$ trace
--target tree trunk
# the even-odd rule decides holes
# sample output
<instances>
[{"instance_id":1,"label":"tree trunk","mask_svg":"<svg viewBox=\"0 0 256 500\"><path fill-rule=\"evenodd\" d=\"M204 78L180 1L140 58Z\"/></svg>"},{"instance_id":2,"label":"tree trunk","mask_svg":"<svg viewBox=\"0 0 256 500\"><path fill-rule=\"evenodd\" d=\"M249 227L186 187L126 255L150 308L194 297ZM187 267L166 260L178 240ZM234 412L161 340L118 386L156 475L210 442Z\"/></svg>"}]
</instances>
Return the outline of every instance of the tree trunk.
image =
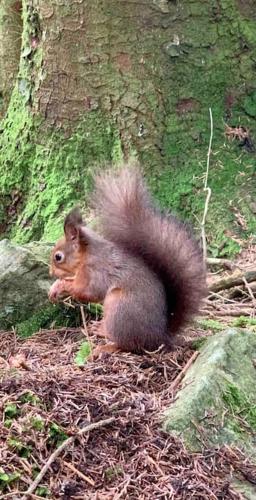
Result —
<instances>
[{"instance_id":1,"label":"tree trunk","mask_svg":"<svg viewBox=\"0 0 256 500\"><path fill-rule=\"evenodd\" d=\"M214 229L211 243L213 252L222 245L224 254L237 246L232 234L222 234L228 222L244 220L244 226L237 226L237 233L250 233L256 226L251 206L255 192L255 153L254 142L256 109L255 70L256 32L255 28L256 6L251 1L226 0L202 1L134 0L22 0L23 30L18 77L2 127L0 159L0 191L1 195L0 220L2 232L21 242L42 238L54 240L60 232L63 212L78 202L84 209L91 184L91 173L96 165L138 155L160 202L196 222L201 219L204 205L203 179L209 136L209 120L208 107L212 106L214 122L214 140L209 183L213 192L208 215L208 230ZM240 150L237 136L231 143L224 137L224 123L251 129Z\"/></svg>"},{"instance_id":2,"label":"tree trunk","mask_svg":"<svg viewBox=\"0 0 256 500\"><path fill-rule=\"evenodd\" d=\"M2 0L0 8L0 116L3 116L7 108L13 86L14 86L19 67L21 44L22 27L21 10L21 1L13 0Z\"/></svg>"}]
</instances>

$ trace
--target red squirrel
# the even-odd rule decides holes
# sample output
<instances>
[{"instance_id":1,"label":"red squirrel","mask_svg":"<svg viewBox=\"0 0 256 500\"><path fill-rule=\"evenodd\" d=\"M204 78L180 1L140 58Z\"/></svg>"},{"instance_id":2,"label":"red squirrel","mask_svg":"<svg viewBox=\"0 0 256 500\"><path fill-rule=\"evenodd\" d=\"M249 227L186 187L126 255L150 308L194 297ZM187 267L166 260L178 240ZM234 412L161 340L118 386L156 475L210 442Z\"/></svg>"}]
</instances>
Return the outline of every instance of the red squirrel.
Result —
<instances>
[{"instance_id":1,"label":"red squirrel","mask_svg":"<svg viewBox=\"0 0 256 500\"><path fill-rule=\"evenodd\" d=\"M64 223L64 237L56 243L51 256L51 275L57 278L49 291L49 299L53 302L70 295L78 301L104 303L104 314L101 333L108 341L106 345L100 346L94 350L95 357L102 352L128 351L138 353L157 350L161 345L171 347L173 337L180 331L198 310L206 289L205 267L201 250L186 225L179 221L172 215L161 213L155 205L137 167L125 165L122 169L103 173L96 177L93 204L100 221L101 235L88 228L84 223L78 209L71 210Z\"/></svg>"}]
</instances>

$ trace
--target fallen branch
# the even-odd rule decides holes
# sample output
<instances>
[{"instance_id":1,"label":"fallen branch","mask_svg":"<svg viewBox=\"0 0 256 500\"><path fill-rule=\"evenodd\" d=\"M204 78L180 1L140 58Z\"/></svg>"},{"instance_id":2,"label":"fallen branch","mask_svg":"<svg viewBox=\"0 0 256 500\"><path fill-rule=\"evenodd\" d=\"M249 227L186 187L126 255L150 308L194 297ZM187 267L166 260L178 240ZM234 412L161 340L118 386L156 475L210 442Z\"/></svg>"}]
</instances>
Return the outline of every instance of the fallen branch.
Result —
<instances>
[{"instance_id":1,"label":"fallen branch","mask_svg":"<svg viewBox=\"0 0 256 500\"><path fill-rule=\"evenodd\" d=\"M224 310L225 309L215 311L214 317L219 316L236 317L245 316L252 317L253 315L254 310L252 309L244 309L236 308L238 309Z\"/></svg>"},{"instance_id":2,"label":"fallen branch","mask_svg":"<svg viewBox=\"0 0 256 500\"><path fill-rule=\"evenodd\" d=\"M209 303L209 304L213 305L216 300L220 299L222 303L226 303L237 304L237 301L229 297L224 296L216 292L214 292L210 291L210 293L207 299L205 299L205 303Z\"/></svg>"},{"instance_id":3,"label":"fallen branch","mask_svg":"<svg viewBox=\"0 0 256 500\"><path fill-rule=\"evenodd\" d=\"M171 389L173 390L176 389L179 384L184 377L186 373L190 367L199 355L199 351L195 351L186 364L175 379L171 385Z\"/></svg>"},{"instance_id":4,"label":"fallen branch","mask_svg":"<svg viewBox=\"0 0 256 500\"><path fill-rule=\"evenodd\" d=\"M235 273L229 276L222 278L209 286L209 290L215 292L232 288L236 286L244 285L244 279L249 283L255 281L256 281L256 270L254 271L250 271L243 273Z\"/></svg>"},{"instance_id":5,"label":"fallen branch","mask_svg":"<svg viewBox=\"0 0 256 500\"><path fill-rule=\"evenodd\" d=\"M234 308L237 307L240 309L247 308L247 309L251 307L249 303L248 302L244 303L245 302L231 301L227 302L223 301L222 302L217 300L216 301L212 301L208 299L205 300L207 301L205 301L207 305L212 307L215 309L219 310L223 309L224 310L226 306L230 308L233 306Z\"/></svg>"},{"instance_id":6,"label":"fallen branch","mask_svg":"<svg viewBox=\"0 0 256 500\"><path fill-rule=\"evenodd\" d=\"M206 259L206 263L210 266L217 266L231 270L235 267L235 263L227 259L219 258L213 258L209 257Z\"/></svg>"},{"instance_id":7,"label":"fallen branch","mask_svg":"<svg viewBox=\"0 0 256 500\"><path fill-rule=\"evenodd\" d=\"M237 287L233 287L229 292L226 297L234 301L237 305L237 299L239 299L240 300L248 297L248 293L243 286L239 286Z\"/></svg>"},{"instance_id":8,"label":"fallen branch","mask_svg":"<svg viewBox=\"0 0 256 500\"><path fill-rule=\"evenodd\" d=\"M110 418L93 423L89 424L78 431L77 434L72 436L67 439L52 453L40 472L28 489L24 494L21 500L26 500L35 490L41 481L52 464L61 453L65 449L75 441L79 437L86 433L90 432L92 430L108 425L114 421L114 417L110 417Z\"/></svg>"}]
</instances>

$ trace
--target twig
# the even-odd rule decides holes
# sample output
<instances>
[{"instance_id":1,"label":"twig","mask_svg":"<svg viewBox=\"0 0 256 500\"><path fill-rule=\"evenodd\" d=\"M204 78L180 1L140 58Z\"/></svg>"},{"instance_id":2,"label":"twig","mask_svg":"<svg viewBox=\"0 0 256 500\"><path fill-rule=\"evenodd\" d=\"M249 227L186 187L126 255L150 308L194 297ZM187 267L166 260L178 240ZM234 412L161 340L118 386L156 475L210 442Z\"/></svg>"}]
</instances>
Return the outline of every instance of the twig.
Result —
<instances>
[{"instance_id":1,"label":"twig","mask_svg":"<svg viewBox=\"0 0 256 500\"><path fill-rule=\"evenodd\" d=\"M72 297L70 296L66 298L62 301L65 306L68 307L75 309L75 305L71 303Z\"/></svg>"},{"instance_id":2,"label":"twig","mask_svg":"<svg viewBox=\"0 0 256 500\"><path fill-rule=\"evenodd\" d=\"M82 330L84 334L87 338L88 342L89 340L88 330L87 328L85 315L84 310L84 308L81 304L80 309L83 324L83 328Z\"/></svg>"},{"instance_id":3,"label":"twig","mask_svg":"<svg viewBox=\"0 0 256 500\"><path fill-rule=\"evenodd\" d=\"M76 439L84 434L89 432L92 430L108 425L114 421L114 417L110 417L110 418L93 423L89 424L78 431L77 434L72 436L67 439L52 453L40 472L36 478L32 483L21 499L22 500L26 500L27 497L32 494L39 484L52 464L61 453L65 449L72 444Z\"/></svg>"},{"instance_id":4,"label":"twig","mask_svg":"<svg viewBox=\"0 0 256 500\"><path fill-rule=\"evenodd\" d=\"M211 151L213 135L213 123L212 112L211 108L209 108L210 122L210 137L208 150L207 157L207 166L205 178L204 189L206 189L208 185L209 167Z\"/></svg>"},{"instance_id":5,"label":"twig","mask_svg":"<svg viewBox=\"0 0 256 500\"><path fill-rule=\"evenodd\" d=\"M157 470L160 477L165 477L165 475L162 469L161 468L151 456L147 454L147 459L149 463L153 464L156 470Z\"/></svg>"},{"instance_id":6,"label":"twig","mask_svg":"<svg viewBox=\"0 0 256 500\"><path fill-rule=\"evenodd\" d=\"M90 348L90 352L92 352L94 347L89 336L88 328L87 327L85 315L84 310L84 306L82 305L80 305L80 309L83 325L82 332L84 335L85 336Z\"/></svg>"},{"instance_id":7,"label":"twig","mask_svg":"<svg viewBox=\"0 0 256 500\"><path fill-rule=\"evenodd\" d=\"M114 500L119 500L125 493L126 495L127 489L131 480L130 476L125 482L124 486L123 487L120 492L115 495L113 499Z\"/></svg>"},{"instance_id":8,"label":"twig","mask_svg":"<svg viewBox=\"0 0 256 500\"><path fill-rule=\"evenodd\" d=\"M186 373L195 360L198 356L199 355L199 351L195 351L186 364L178 375L174 380L172 384L171 385L171 389L174 390L178 386L180 382L184 377Z\"/></svg>"},{"instance_id":9,"label":"twig","mask_svg":"<svg viewBox=\"0 0 256 500\"><path fill-rule=\"evenodd\" d=\"M251 307L250 304L242 302L235 301L231 303L220 303L220 301L210 301L206 300L207 305L212 307L217 310L226 310L227 308L231 308L233 305L234 310L236 310L236 308L235 306L240 309L247 309Z\"/></svg>"},{"instance_id":10,"label":"twig","mask_svg":"<svg viewBox=\"0 0 256 500\"><path fill-rule=\"evenodd\" d=\"M253 293L251 288L245 276L244 275L243 280L245 285L252 300L254 307L256 307L256 300Z\"/></svg>"},{"instance_id":11,"label":"twig","mask_svg":"<svg viewBox=\"0 0 256 500\"><path fill-rule=\"evenodd\" d=\"M222 302L225 303L237 304L237 301L233 299L228 298L218 293L210 291L210 293L208 299L205 299L205 302L212 305L213 303L214 302L210 299L216 297L217 299L221 299Z\"/></svg>"},{"instance_id":12,"label":"twig","mask_svg":"<svg viewBox=\"0 0 256 500\"><path fill-rule=\"evenodd\" d=\"M75 467L72 463L67 463L69 462L63 461L64 465L75 473L75 474L88 483L92 486L95 486L95 481L94 481L89 477L84 474Z\"/></svg>"},{"instance_id":13,"label":"twig","mask_svg":"<svg viewBox=\"0 0 256 500\"><path fill-rule=\"evenodd\" d=\"M209 109L210 121L210 135L208 151L207 156L207 164L205 178L204 187L204 191L207 192L204 210L203 217L201 225L201 233L203 249L203 255L205 260L207 256L207 246L206 241L205 226L206 218L208 211L209 203L211 195L211 190L209 186L208 188L208 181L209 171L210 159L212 143L213 135L213 124L212 111L210 107Z\"/></svg>"},{"instance_id":14,"label":"twig","mask_svg":"<svg viewBox=\"0 0 256 500\"><path fill-rule=\"evenodd\" d=\"M225 289L229 289L235 287L235 286L244 285L244 278L246 279L247 283L249 283L253 281L256 281L256 271L249 271L245 273L235 273L227 277L222 278L209 286L209 290L214 292L218 292Z\"/></svg>"},{"instance_id":15,"label":"twig","mask_svg":"<svg viewBox=\"0 0 256 500\"><path fill-rule=\"evenodd\" d=\"M5 493L2 497L2 500L5 499L10 498L12 500L20 500L23 492L15 491L13 491L9 493ZM39 496L35 494L32 494L30 495L33 500L42 500L42 496Z\"/></svg>"},{"instance_id":16,"label":"twig","mask_svg":"<svg viewBox=\"0 0 256 500\"><path fill-rule=\"evenodd\" d=\"M1 355L0 358L0 363L3 363L6 369L7 368L8 369L9 368L9 364Z\"/></svg>"}]
</instances>

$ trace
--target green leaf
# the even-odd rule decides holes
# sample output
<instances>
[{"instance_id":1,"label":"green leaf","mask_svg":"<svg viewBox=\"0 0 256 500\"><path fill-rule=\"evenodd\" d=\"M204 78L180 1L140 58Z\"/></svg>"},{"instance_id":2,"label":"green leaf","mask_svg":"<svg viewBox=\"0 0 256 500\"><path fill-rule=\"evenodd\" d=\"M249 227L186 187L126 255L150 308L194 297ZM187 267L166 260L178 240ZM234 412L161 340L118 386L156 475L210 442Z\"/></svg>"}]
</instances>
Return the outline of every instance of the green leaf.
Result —
<instances>
[{"instance_id":1,"label":"green leaf","mask_svg":"<svg viewBox=\"0 0 256 500\"><path fill-rule=\"evenodd\" d=\"M10 428L12 426L13 422L13 420L11 419L5 419L4 424L4 425L6 428Z\"/></svg>"},{"instance_id":2,"label":"green leaf","mask_svg":"<svg viewBox=\"0 0 256 500\"><path fill-rule=\"evenodd\" d=\"M31 418L31 426L36 430L40 431L44 429L45 423L43 418L39 415L38 415Z\"/></svg>"},{"instance_id":3,"label":"green leaf","mask_svg":"<svg viewBox=\"0 0 256 500\"><path fill-rule=\"evenodd\" d=\"M8 440L8 445L12 448L16 450L17 454L21 457L26 458L30 456L31 452L32 449L30 445L23 444L23 443L15 438L10 437Z\"/></svg>"},{"instance_id":4,"label":"green leaf","mask_svg":"<svg viewBox=\"0 0 256 500\"><path fill-rule=\"evenodd\" d=\"M103 306L101 304L95 303L90 303L87 305L87 309L89 313L97 318L101 318L103 315Z\"/></svg>"},{"instance_id":5,"label":"green leaf","mask_svg":"<svg viewBox=\"0 0 256 500\"><path fill-rule=\"evenodd\" d=\"M11 404L7 404L4 409L4 413L6 417L13 418L18 414L18 409L16 404L15 404L9 403Z\"/></svg>"},{"instance_id":6,"label":"green leaf","mask_svg":"<svg viewBox=\"0 0 256 500\"><path fill-rule=\"evenodd\" d=\"M4 473L0 473L0 481L7 483L10 481L10 476L8 474Z\"/></svg>"},{"instance_id":7,"label":"green leaf","mask_svg":"<svg viewBox=\"0 0 256 500\"><path fill-rule=\"evenodd\" d=\"M25 393L20 397L20 401L23 403L32 403L34 405L39 405L41 401L40 402L40 398L37 395L30 391L29 391Z\"/></svg>"},{"instance_id":8,"label":"green leaf","mask_svg":"<svg viewBox=\"0 0 256 500\"><path fill-rule=\"evenodd\" d=\"M50 427L49 430L49 436L52 441L56 442L56 445L59 446L62 442L66 440L68 436L67 435L64 431L57 423L53 422Z\"/></svg>"},{"instance_id":9,"label":"green leaf","mask_svg":"<svg viewBox=\"0 0 256 500\"><path fill-rule=\"evenodd\" d=\"M78 366L83 366L86 362L91 352L91 348L89 343L90 342L86 341L81 344L80 348L75 357L75 364Z\"/></svg>"},{"instance_id":10,"label":"green leaf","mask_svg":"<svg viewBox=\"0 0 256 500\"><path fill-rule=\"evenodd\" d=\"M39 487L35 490L36 495L43 497L47 497L50 493L49 489L47 487L43 486Z\"/></svg>"}]
</instances>

